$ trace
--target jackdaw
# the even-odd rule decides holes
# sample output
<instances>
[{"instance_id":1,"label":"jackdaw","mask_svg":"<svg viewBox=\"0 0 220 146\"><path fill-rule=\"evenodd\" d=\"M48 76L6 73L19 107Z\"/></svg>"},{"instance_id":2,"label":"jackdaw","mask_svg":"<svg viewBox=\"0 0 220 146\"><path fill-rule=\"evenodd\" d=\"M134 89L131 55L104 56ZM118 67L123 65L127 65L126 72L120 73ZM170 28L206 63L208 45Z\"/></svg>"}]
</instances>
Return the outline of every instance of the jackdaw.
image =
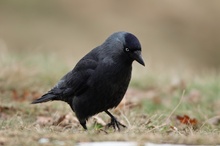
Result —
<instances>
[{"instance_id":1,"label":"jackdaw","mask_svg":"<svg viewBox=\"0 0 220 146\"><path fill-rule=\"evenodd\" d=\"M86 122L88 118L96 114L104 111L106 113L111 117L111 121L107 126L112 126L116 129L120 130L119 126L126 127L117 120L108 110L114 108L119 104L123 97L128 87L131 78L132 66L132 62L135 60L142 65L145 66L144 60L142 59L141 52L141 45L137 37L132 34L128 32L116 32L107 38L104 43L97 47L92 50L81 59L72 70L62 77L60 81L49 91L40 98L32 102L32 104L40 103L49 101L58 100L63 101L69 104L71 108L75 113L80 123L84 129L87 129Z\"/></svg>"}]
</instances>

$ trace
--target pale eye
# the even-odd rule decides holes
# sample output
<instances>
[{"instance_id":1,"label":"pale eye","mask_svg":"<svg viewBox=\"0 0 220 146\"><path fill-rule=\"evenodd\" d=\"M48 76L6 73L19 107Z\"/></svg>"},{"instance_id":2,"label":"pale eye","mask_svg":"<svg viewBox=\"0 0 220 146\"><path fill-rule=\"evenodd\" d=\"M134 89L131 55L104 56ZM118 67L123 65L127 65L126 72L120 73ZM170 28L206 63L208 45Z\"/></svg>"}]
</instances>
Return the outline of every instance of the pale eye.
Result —
<instances>
[{"instance_id":1,"label":"pale eye","mask_svg":"<svg viewBox=\"0 0 220 146\"><path fill-rule=\"evenodd\" d=\"M128 52L130 51L129 48L125 48L125 51Z\"/></svg>"}]
</instances>

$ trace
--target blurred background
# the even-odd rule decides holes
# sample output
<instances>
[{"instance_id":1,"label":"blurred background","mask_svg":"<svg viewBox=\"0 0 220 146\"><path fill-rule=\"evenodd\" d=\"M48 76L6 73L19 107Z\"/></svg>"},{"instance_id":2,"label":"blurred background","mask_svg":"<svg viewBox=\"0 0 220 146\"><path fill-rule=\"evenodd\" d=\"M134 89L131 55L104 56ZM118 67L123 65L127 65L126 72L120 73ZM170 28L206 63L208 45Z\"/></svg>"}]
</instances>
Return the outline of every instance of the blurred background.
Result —
<instances>
[{"instance_id":1,"label":"blurred background","mask_svg":"<svg viewBox=\"0 0 220 146\"><path fill-rule=\"evenodd\" d=\"M99 45L112 33L118 31L126 31L134 33L139 39L142 45L143 55L148 69L158 68L164 70L176 70L183 71L190 70L198 72L202 70L218 70L220 66L220 0L214 0L210 1L206 0L184 0L180 1L172 0L141 0L137 1L117 0L95 0L91 1L61 0L48 0L44 1L34 0L0 0L0 57L7 53L20 54L33 57L37 54L48 55L53 55L58 61L61 60L67 63L72 67L82 56L90 50Z\"/></svg>"}]
</instances>

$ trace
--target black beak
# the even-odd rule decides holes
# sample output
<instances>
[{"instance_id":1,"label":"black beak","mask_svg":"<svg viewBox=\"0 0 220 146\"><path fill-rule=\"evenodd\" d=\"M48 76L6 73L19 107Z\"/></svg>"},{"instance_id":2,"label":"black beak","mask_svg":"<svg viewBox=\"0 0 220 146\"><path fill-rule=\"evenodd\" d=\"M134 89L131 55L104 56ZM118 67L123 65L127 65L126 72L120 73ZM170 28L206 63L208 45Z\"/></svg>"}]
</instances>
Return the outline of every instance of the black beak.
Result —
<instances>
[{"instance_id":1,"label":"black beak","mask_svg":"<svg viewBox=\"0 0 220 146\"><path fill-rule=\"evenodd\" d=\"M137 51L133 52L133 55L132 55L134 59L135 60L142 65L145 66L145 64L141 54L141 51Z\"/></svg>"}]
</instances>

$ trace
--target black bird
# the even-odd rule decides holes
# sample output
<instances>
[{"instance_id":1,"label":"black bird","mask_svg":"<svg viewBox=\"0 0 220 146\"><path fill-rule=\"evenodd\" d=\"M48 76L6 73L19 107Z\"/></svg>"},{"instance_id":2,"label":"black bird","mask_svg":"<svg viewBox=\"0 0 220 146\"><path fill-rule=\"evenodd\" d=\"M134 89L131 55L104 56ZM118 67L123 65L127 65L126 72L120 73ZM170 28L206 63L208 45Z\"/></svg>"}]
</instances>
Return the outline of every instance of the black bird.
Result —
<instances>
[{"instance_id":1,"label":"black bird","mask_svg":"<svg viewBox=\"0 0 220 146\"><path fill-rule=\"evenodd\" d=\"M111 35L103 44L97 47L92 50L81 59L72 70L65 75L54 87L40 98L32 102L33 104L56 100L67 102L75 113L80 123L84 129L87 129L86 124L88 118L100 112L105 111L111 118L111 122L107 125L110 126L117 127L119 131L121 126L126 127L120 123L108 110L115 107L119 104L123 97L128 87L131 77L132 66L132 62L135 60L141 64L141 65L145 66L144 62L141 55L141 45L137 37L132 34L128 32L116 32Z\"/></svg>"}]
</instances>

